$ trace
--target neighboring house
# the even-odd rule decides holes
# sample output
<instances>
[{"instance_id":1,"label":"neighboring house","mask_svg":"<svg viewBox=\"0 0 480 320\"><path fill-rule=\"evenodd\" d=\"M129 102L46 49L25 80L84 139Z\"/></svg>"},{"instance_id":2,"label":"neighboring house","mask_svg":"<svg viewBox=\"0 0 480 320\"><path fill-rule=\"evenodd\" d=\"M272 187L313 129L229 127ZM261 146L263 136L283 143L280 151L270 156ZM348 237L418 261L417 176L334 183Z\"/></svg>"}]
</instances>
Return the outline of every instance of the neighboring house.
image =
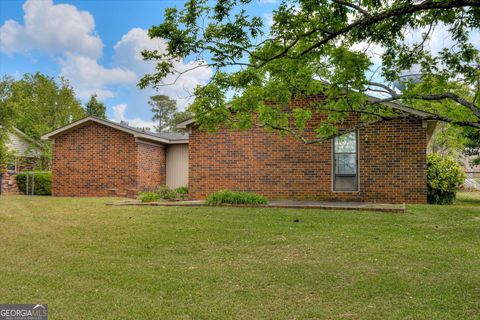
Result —
<instances>
[{"instance_id":1,"label":"neighboring house","mask_svg":"<svg viewBox=\"0 0 480 320\"><path fill-rule=\"evenodd\" d=\"M37 162L40 158L42 153L40 147L29 137L24 133L16 128L11 129L7 132L8 137L6 145L9 152L11 152L13 156L11 161L7 164L8 170L17 172L29 170L33 170L35 167Z\"/></svg>"},{"instance_id":2,"label":"neighboring house","mask_svg":"<svg viewBox=\"0 0 480 320\"><path fill-rule=\"evenodd\" d=\"M271 199L301 199L359 201L386 203L426 203L427 188L426 177L426 151L428 141L435 127L435 122L424 120L429 114L390 103L390 107L400 110L406 114L404 118L377 123L362 128L355 132L321 143L308 145L290 136L282 137L277 134L258 127L245 131L220 130L213 134L198 129L192 119L178 125L189 130L189 135L153 134L95 118L86 118L47 134L43 138L53 140L53 196L101 196L117 194L132 195L141 190L148 190L163 184L173 187L188 185L190 199L203 199L210 193L223 189L239 190L260 193ZM325 119L325 115L318 114L309 124L310 130ZM292 101L292 106L306 106L307 100ZM344 124L344 129L353 124L352 120Z\"/></svg>"},{"instance_id":3,"label":"neighboring house","mask_svg":"<svg viewBox=\"0 0 480 320\"><path fill-rule=\"evenodd\" d=\"M13 128L7 132L7 140L6 145L8 150L12 155L11 160L7 163L2 165L6 167L6 172L1 173L0 181L0 189L1 193L18 193L18 190L14 176L18 172L32 170L36 167L37 163L41 156L41 148L28 136L17 128ZM5 129L0 126L0 130L5 130Z\"/></svg>"},{"instance_id":4,"label":"neighboring house","mask_svg":"<svg viewBox=\"0 0 480 320\"><path fill-rule=\"evenodd\" d=\"M480 165L472 165L472 162L475 157L476 159L476 156L470 156L462 155L460 160L464 168L465 172L469 178L480 178Z\"/></svg>"}]
</instances>

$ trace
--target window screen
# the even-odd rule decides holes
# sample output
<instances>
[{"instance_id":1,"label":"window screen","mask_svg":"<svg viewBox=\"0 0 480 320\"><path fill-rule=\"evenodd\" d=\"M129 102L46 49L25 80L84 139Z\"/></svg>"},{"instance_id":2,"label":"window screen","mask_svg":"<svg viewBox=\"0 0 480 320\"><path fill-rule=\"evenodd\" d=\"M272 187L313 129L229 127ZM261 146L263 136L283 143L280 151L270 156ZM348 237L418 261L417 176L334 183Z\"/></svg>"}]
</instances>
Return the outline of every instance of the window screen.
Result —
<instances>
[{"instance_id":1,"label":"window screen","mask_svg":"<svg viewBox=\"0 0 480 320\"><path fill-rule=\"evenodd\" d=\"M336 137L334 140L333 154L334 168L334 173L333 175L334 179L333 183L334 191L358 191L358 161L357 132L352 132Z\"/></svg>"}]
</instances>

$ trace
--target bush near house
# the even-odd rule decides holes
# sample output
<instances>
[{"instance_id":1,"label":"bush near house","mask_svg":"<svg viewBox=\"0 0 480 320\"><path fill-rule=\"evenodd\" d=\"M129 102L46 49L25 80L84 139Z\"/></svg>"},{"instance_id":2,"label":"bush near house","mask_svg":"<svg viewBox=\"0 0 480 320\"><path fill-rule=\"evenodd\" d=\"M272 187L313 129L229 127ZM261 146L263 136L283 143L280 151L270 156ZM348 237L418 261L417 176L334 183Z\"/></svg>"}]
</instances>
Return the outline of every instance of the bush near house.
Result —
<instances>
[{"instance_id":1,"label":"bush near house","mask_svg":"<svg viewBox=\"0 0 480 320\"><path fill-rule=\"evenodd\" d=\"M164 186L159 186L156 191L156 192L159 196L160 199L169 200L173 200L177 198L178 196L176 192L167 186L163 185Z\"/></svg>"},{"instance_id":2,"label":"bush near house","mask_svg":"<svg viewBox=\"0 0 480 320\"><path fill-rule=\"evenodd\" d=\"M429 154L427 158L427 176L428 190L427 199L429 204L452 204L456 197L456 194L459 189L460 184L462 184L466 177L460 165L455 159L437 154Z\"/></svg>"},{"instance_id":3,"label":"bush near house","mask_svg":"<svg viewBox=\"0 0 480 320\"><path fill-rule=\"evenodd\" d=\"M32 190L34 195L51 195L52 176L51 172L24 172L16 174L16 180L19 190L24 193L27 193L27 175L28 177L28 194L31 194Z\"/></svg>"},{"instance_id":4,"label":"bush near house","mask_svg":"<svg viewBox=\"0 0 480 320\"><path fill-rule=\"evenodd\" d=\"M180 197L180 198L184 199L188 198L188 187L187 187L183 186L185 187L180 187L175 189L175 191Z\"/></svg>"},{"instance_id":5,"label":"bush near house","mask_svg":"<svg viewBox=\"0 0 480 320\"><path fill-rule=\"evenodd\" d=\"M254 193L244 192L237 192L226 190L223 190L216 192L207 197L206 201L207 205L214 206L220 206L224 204L237 204L258 205L262 205L267 204L267 198L263 196Z\"/></svg>"},{"instance_id":6,"label":"bush near house","mask_svg":"<svg viewBox=\"0 0 480 320\"><path fill-rule=\"evenodd\" d=\"M143 202L154 202L159 200L160 198L160 196L155 192L140 192L137 198Z\"/></svg>"},{"instance_id":7,"label":"bush near house","mask_svg":"<svg viewBox=\"0 0 480 320\"><path fill-rule=\"evenodd\" d=\"M180 187L173 190L167 186L163 185L158 187L155 191L151 192L140 192L137 198L143 202L154 202L160 200L185 200L188 196L188 187Z\"/></svg>"}]
</instances>

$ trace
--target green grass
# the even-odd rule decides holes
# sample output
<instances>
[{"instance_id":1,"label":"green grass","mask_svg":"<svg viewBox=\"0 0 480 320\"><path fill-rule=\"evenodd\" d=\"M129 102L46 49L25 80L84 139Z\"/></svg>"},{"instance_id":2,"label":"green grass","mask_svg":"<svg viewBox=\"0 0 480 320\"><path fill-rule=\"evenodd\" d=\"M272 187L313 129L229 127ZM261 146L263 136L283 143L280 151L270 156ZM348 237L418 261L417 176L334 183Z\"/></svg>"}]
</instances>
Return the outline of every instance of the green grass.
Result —
<instances>
[{"instance_id":1,"label":"green grass","mask_svg":"<svg viewBox=\"0 0 480 320\"><path fill-rule=\"evenodd\" d=\"M104 206L108 199L80 199L37 197L0 197L0 303L49 303L50 319L381 319L478 319L480 312L480 193L461 195L455 206L409 206L406 214L391 213L267 208L183 207L126 207Z\"/></svg>"}]
</instances>

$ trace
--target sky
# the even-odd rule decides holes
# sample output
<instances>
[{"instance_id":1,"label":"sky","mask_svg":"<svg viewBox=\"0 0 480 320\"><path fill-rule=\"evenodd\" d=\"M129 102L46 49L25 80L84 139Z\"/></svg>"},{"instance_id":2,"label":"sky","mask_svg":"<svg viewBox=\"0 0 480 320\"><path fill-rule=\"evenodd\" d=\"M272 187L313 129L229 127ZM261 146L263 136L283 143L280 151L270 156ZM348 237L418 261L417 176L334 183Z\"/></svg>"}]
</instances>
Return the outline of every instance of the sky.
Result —
<instances>
[{"instance_id":1,"label":"sky","mask_svg":"<svg viewBox=\"0 0 480 320\"><path fill-rule=\"evenodd\" d=\"M127 121L131 126L144 127L153 127L152 116L148 102L150 96L157 94L165 94L177 100L178 109L183 110L193 101L187 98L196 86L206 83L212 74L212 70L205 68L197 68L183 76L172 86L165 86L156 91L152 89L140 90L137 86L138 81L144 74L154 72L155 64L141 60L140 52L144 49L153 49L164 50L166 42L161 39L151 40L146 33L149 28L162 22L165 8L172 7L182 8L185 2L178 0L43 0L0 0L0 76L9 75L19 79L23 74L39 72L57 78L61 76L66 77L84 105L92 94L96 94L107 106L107 117L115 121ZM267 29L271 22L272 12L278 5L279 0L253 0L251 5L247 8L250 14L263 17ZM443 47L452 48L452 41L448 36L444 26L440 25L435 28L427 44L433 52L439 52ZM358 44L355 48L362 51L367 48L374 64L372 70L378 69L382 48L376 45ZM421 40L421 31L416 30L405 35L407 43ZM480 50L480 32L476 30L470 34L470 41ZM176 70L182 70L195 66L195 62L177 61ZM374 78L377 82L382 80Z\"/></svg>"},{"instance_id":2,"label":"sky","mask_svg":"<svg viewBox=\"0 0 480 320\"><path fill-rule=\"evenodd\" d=\"M54 77L64 76L68 80L83 104L95 93L107 106L107 117L115 121L127 121L131 126L152 127L151 114L148 104L149 97L156 94L165 94L177 100L178 109L184 110L192 100L186 98L195 87L208 81L212 73L211 69L200 68L181 77L174 86L163 87L157 92L152 89L140 90L136 85L143 75L154 71L154 63L143 61L139 53L144 49L165 49L165 43L162 39L151 40L146 33L149 28L162 22L164 9L168 7L183 7L184 1L134 0L79 0L75 1L45 0L0 0L0 76L10 75L18 79L25 73L39 72ZM256 15L261 16L268 20L269 16L276 4L276 0L257 0L252 7ZM191 67L192 62L180 61L176 65L179 70Z\"/></svg>"}]
</instances>

